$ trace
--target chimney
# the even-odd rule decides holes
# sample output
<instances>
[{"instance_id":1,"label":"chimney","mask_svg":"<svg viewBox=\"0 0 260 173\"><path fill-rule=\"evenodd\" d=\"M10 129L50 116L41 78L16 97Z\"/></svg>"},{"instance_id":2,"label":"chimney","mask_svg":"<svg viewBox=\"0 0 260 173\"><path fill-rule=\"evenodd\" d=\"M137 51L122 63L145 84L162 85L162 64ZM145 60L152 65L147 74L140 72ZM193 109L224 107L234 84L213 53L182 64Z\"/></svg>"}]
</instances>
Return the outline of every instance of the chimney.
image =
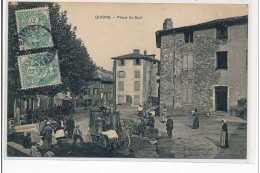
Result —
<instances>
[{"instance_id":1,"label":"chimney","mask_svg":"<svg viewBox=\"0 0 260 173\"><path fill-rule=\"evenodd\" d=\"M133 52L135 54L139 54L140 52L140 50L138 49L134 49Z\"/></svg>"},{"instance_id":2,"label":"chimney","mask_svg":"<svg viewBox=\"0 0 260 173\"><path fill-rule=\"evenodd\" d=\"M172 18L168 18L164 20L163 26L163 30L166 30L173 29L173 23L171 19Z\"/></svg>"},{"instance_id":3,"label":"chimney","mask_svg":"<svg viewBox=\"0 0 260 173\"><path fill-rule=\"evenodd\" d=\"M147 51L145 49L144 51L144 55L146 56L147 55Z\"/></svg>"}]
</instances>

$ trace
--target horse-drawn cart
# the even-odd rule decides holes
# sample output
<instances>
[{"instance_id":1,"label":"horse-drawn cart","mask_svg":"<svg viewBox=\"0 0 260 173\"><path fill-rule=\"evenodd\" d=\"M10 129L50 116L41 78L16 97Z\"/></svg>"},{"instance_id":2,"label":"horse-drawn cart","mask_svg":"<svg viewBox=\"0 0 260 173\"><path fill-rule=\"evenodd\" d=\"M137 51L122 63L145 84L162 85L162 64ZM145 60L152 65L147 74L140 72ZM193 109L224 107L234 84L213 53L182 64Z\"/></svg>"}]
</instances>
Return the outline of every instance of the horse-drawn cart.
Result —
<instances>
[{"instance_id":1,"label":"horse-drawn cart","mask_svg":"<svg viewBox=\"0 0 260 173\"><path fill-rule=\"evenodd\" d=\"M102 134L102 132L112 130L116 131L116 132L118 136L117 141L118 147L129 148L130 146L131 140L128 129L124 127L120 129L121 125L119 113L114 114L104 111L104 109L91 109L90 112L90 128L91 132L92 140L97 142L100 143L106 147L108 143L108 138L107 136Z\"/></svg>"}]
</instances>

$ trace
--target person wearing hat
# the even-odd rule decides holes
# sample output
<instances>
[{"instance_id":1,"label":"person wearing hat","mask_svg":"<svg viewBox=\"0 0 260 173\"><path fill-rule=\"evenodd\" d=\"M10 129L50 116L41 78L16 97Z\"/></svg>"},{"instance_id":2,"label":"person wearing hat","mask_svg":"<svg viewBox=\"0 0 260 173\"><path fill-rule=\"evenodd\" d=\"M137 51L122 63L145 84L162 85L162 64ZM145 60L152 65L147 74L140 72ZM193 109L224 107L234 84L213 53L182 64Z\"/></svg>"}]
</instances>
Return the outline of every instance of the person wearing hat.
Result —
<instances>
[{"instance_id":1,"label":"person wearing hat","mask_svg":"<svg viewBox=\"0 0 260 173\"><path fill-rule=\"evenodd\" d=\"M168 137L171 139L172 139L172 135L173 125L174 124L172 119L169 117L171 116L167 116L166 128Z\"/></svg>"},{"instance_id":2,"label":"person wearing hat","mask_svg":"<svg viewBox=\"0 0 260 173\"><path fill-rule=\"evenodd\" d=\"M141 104L140 104L137 110L138 114L138 117L143 117L143 108Z\"/></svg>"},{"instance_id":3,"label":"person wearing hat","mask_svg":"<svg viewBox=\"0 0 260 173\"><path fill-rule=\"evenodd\" d=\"M83 139L81 135L82 135L82 133L79 128L80 126L81 125L76 125L75 129L73 131L73 137L72 135L73 139L73 144L75 144L78 138L79 139L80 139L81 144L83 141Z\"/></svg>"},{"instance_id":4,"label":"person wearing hat","mask_svg":"<svg viewBox=\"0 0 260 173\"><path fill-rule=\"evenodd\" d=\"M74 129L75 127L75 123L72 116L70 116L70 117L66 122L66 129L68 132L68 137L71 138L72 138Z\"/></svg>"},{"instance_id":5,"label":"person wearing hat","mask_svg":"<svg viewBox=\"0 0 260 173\"><path fill-rule=\"evenodd\" d=\"M48 122L47 121L46 126L43 131L44 143L45 144L43 144L45 148L49 149L51 147L52 141L52 127L50 126L50 122Z\"/></svg>"}]
</instances>

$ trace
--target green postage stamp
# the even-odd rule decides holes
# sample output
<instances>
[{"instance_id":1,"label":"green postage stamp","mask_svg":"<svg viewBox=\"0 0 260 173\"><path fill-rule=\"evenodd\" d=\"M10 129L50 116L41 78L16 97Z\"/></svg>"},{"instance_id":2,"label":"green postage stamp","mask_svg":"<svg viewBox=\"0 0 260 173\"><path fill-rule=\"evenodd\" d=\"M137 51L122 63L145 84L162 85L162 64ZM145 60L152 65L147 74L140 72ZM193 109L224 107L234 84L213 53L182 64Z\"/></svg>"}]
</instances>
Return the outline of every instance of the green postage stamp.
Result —
<instances>
[{"instance_id":1,"label":"green postage stamp","mask_svg":"<svg viewBox=\"0 0 260 173\"><path fill-rule=\"evenodd\" d=\"M61 80L59 66L58 60L57 53L44 52L42 53L33 54L20 56L19 55L18 59L20 75L22 89L25 89L38 87L50 85L61 84Z\"/></svg>"},{"instance_id":2,"label":"green postage stamp","mask_svg":"<svg viewBox=\"0 0 260 173\"><path fill-rule=\"evenodd\" d=\"M21 51L23 50L36 49L49 47L53 47L53 43L51 33L51 27L49 15L49 11L47 7L43 7L45 8L39 8L24 10L20 10L16 11L17 31L18 31L19 39L19 46Z\"/></svg>"}]
</instances>

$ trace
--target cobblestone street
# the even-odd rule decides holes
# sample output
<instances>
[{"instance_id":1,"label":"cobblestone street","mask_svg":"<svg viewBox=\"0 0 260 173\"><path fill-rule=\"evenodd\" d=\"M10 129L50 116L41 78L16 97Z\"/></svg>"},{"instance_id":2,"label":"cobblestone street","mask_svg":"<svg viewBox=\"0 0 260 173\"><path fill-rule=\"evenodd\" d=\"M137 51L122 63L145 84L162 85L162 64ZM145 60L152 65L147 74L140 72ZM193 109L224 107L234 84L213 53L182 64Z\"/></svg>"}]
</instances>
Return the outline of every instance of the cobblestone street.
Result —
<instances>
[{"instance_id":1,"label":"cobblestone street","mask_svg":"<svg viewBox=\"0 0 260 173\"><path fill-rule=\"evenodd\" d=\"M173 152L175 158L196 159L211 159L215 158L228 159L234 158L241 159L246 159L246 140L247 124L246 120L240 118L227 115L213 115L208 117L205 115L200 115L200 125L199 129L192 129L192 116L174 117L172 118L174 122L173 137L172 142L167 142L168 148L168 152ZM225 118L229 126L229 136L230 148L226 149L222 149L219 145L221 126L221 120ZM126 107L119 108L121 114L121 118L125 118L128 117L133 119L136 118L136 108ZM160 137L165 139L167 137L165 123L160 123L159 117L155 117L155 128L158 128Z\"/></svg>"}]
</instances>

